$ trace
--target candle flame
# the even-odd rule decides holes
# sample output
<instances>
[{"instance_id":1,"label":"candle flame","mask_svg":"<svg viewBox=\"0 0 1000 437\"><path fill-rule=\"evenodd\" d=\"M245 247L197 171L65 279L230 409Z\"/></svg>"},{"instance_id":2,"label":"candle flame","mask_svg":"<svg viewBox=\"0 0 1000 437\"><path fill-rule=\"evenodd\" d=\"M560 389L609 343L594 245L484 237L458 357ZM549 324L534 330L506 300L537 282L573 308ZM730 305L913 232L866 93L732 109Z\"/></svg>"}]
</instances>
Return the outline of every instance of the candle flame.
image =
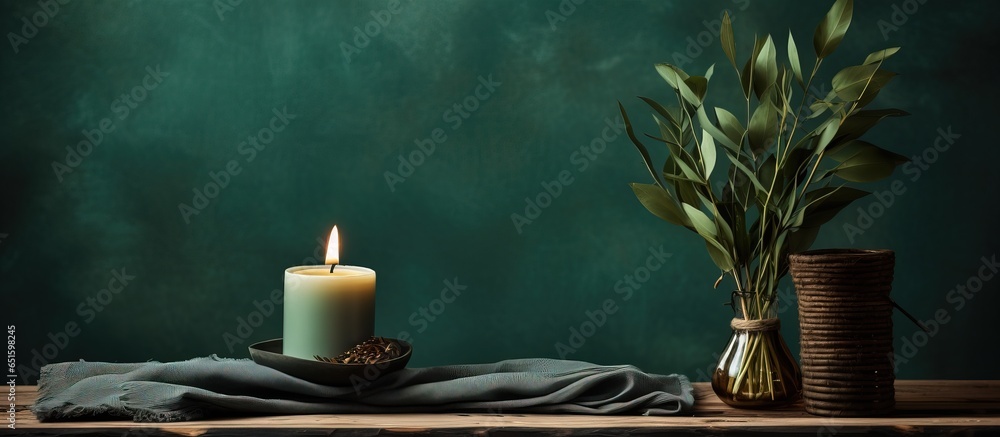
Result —
<instances>
[{"instance_id":1,"label":"candle flame","mask_svg":"<svg viewBox=\"0 0 1000 437\"><path fill-rule=\"evenodd\" d=\"M339 235L338 231L337 226L334 226L330 234L328 241L326 257L325 264L329 265L332 264L339 264Z\"/></svg>"}]
</instances>

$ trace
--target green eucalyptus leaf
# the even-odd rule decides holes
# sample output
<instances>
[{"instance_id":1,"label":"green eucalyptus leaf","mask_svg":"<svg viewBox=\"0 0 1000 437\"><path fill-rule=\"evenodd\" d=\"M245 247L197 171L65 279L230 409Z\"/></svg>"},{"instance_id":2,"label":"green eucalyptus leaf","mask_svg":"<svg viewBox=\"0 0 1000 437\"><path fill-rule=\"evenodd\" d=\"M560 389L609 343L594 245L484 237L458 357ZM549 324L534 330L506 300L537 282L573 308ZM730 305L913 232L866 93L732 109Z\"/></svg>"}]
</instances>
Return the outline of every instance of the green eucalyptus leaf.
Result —
<instances>
[{"instance_id":1,"label":"green eucalyptus leaf","mask_svg":"<svg viewBox=\"0 0 1000 437\"><path fill-rule=\"evenodd\" d=\"M791 190L782 194L779 198L778 204L783 212L783 217L790 218L792 217L797 206L797 195L798 181L792 179L791 183L793 184Z\"/></svg>"},{"instance_id":2,"label":"green eucalyptus leaf","mask_svg":"<svg viewBox=\"0 0 1000 437\"><path fill-rule=\"evenodd\" d=\"M682 118L679 108L666 108L654 100L643 96L638 97L645 102L655 111L680 130L682 124L677 120Z\"/></svg>"},{"instance_id":3,"label":"green eucalyptus leaf","mask_svg":"<svg viewBox=\"0 0 1000 437\"><path fill-rule=\"evenodd\" d=\"M811 114L805 118L808 120L816 118L829 109L833 112L839 112L844 103L835 101L836 97L836 92L831 89L824 98L815 100L810 106Z\"/></svg>"},{"instance_id":4,"label":"green eucalyptus leaf","mask_svg":"<svg viewBox=\"0 0 1000 437\"><path fill-rule=\"evenodd\" d=\"M677 195L679 201L696 206L700 206L700 198L696 187L701 183L683 176L683 172L678 165L674 156L670 154L667 158L664 165L664 171L663 175L665 180L672 185Z\"/></svg>"},{"instance_id":5,"label":"green eucalyptus leaf","mask_svg":"<svg viewBox=\"0 0 1000 437\"><path fill-rule=\"evenodd\" d=\"M701 76L691 76L685 80L681 88L682 97L690 104L696 107L701 105L708 90L708 78ZM690 95L685 95L684 86L685 84L690 91Z\"/></svg>"},{"instance_id":6,"label":"green eucalyptus leaf","mask_svg":"<svg viewBox=\"0 0 1000 437\"><path fill-rule=\"evenodd\" d=\"M706 81L710 81L714 73L714 68L715 64L712 64L706 71L705 75L704 76L706 80Z\"/></svg>"},{"instance_id":7,"label":"green eucalyptus leaf","mask_svg":"<svg viewBox=\"0 0 1000 437\"><path fill-rule=\"evenodd\" d=\"M806 205L804 208L805 212L802 227L817 227L831 220L843 209L856 200L864 197L870 194L869 192L845 186L839 187L823 187L806 193L803 197L803 201Z\"/></svg>"},{"instance_id":8,"label":"green eucalyptus leaf","mask_svg":"<svg viewBox=\"0 0 1000 437\"><path fill-rule=\"evenodd\" d=\"M851 182L873 182L889 177L897 166L909 161L906 157L886 150L865 141L854 140L836 148L827 155L840 164L828 172L831 174Z\"/></svg>"},{"instance_id":9,"label":"green eucalyptus leaf","mask_svg":"<svg viewBox=\"0 0 1000 437\"><path fill-rule=\"evenodd\" d=\"M766 93L771 100L772 105L774 106L779 115L784 113L791 112L790 110L786 110L786 98L785 93L787 90L786 84L789 76L789 72L787 68L782 65L778 73L776 82L772 85L770 90Z\"/></svg>"},{"instance_id":10,"label":"green eucalyptus leaf","mask_svg":"<svg viewBox=\"0 0 1000 437\"><path fill-rule=\"evenodd\" d=\"M740 74L741 85L744 92L744 96L749 99L754 88L753 78L756 74L755 69L755 64L763 47L767 40L763 38L755 38L755 45L751 55L744 65L741 76Z\"/></svg>"},{"instance_id":11,"label":"green eucalyptus leaf","mask_svg":"<svg viewBox=\"0 0 1000 437\"><path fill-rule=\"evenodd\" d=\"M685 177L691 180L697 181L700 183L705 183L706 178L697 171L697 166L694 165L694 160L690 153L680 145L669 142L665 142L677 165ZM656 117L656 121L662 130L666 126Z\"/></svg>"},{"instance_id":12,"label":"green eucalyptus leaf","mask_svg":"<svg viewBox=\"0 0 1000 437\"><path fill-rule=\"evenodd\" d=\"M772 87L777 81L778 73L775 45L771 36L767 35L764 43L755 60L754 73L752 80L755 93L760 98L768 88Z\"/></svg>"},{"instance_id":13,"label":"green eucalyptus leaf","mask_svg":"<svg viewBox=\"0 0 1000 437\"><path fill-rule=\"evenodd\" d=\"M678 182L678 186L677 188L683 203L689 205L700 207L701 204L697 189L697 183L692 181L686 182Z\"/></svg>"},{"instance_id":14,"label":"green eucalyptus leaf","mask_svg":"<svg viewBox=\"0 0 1000 437\"><path fill-rule=\"evenodd\" d=\"M893 47L874 52L868 55L863 63L864 64L869 64L880 63L887 59L899 51L901 47Z\"/></svg>"},{"instance_id":15,"label":"green eucalyptus leaf","mask_svg":"<svg viewBox=\"0 0 1000 437\"><path fill-rule=\"evenodd\" d=\"M698 107L696 111L700 125L704 130L708 131L711 136L730 151L738 154L741 148L738 144L739 143L732 140L724 133L712 123L703 107Z\"/></svg>"},{"instance_id":16,"label":"green eucalyptus leaf","mask_svg":"<svg viewBox=\"0 0 1000 437\"><path fill-rule=\"evenodd\" d=\"M838 97L846 101L856 101L861 97L878 68L878 64L869 64L865 65L853 66L845 68L839 72L833 77L832 82L833 90Z\"/></svg>"},{"instance_id":17,"label":"green eucalyptus leaf","mask_svg":"<svg viewBox=\"0 0 1000 437\"><path fill-rule=\"evenodd\" d=\"M858 100L858 106L859 108L867 106L877 95L881 89L897 75L896 73L880 69L876 71L867 87Z\"/></svg>"},{"instance_id":18,"label":"green eucalyptus leaf","mask_svg":"<svg viewBox=\"0 0 1000 437\"><path fill-rule=\"evenodd\" d=\"M725 54L735 69L737 68L735 42L732 24L728 11L726 11L722 21L722 27L720 31L720 41Z\"/></svg>"},{"instance_id":19,"label":"green eucalyptus leaf","mask_svg":"<svg viewBox=\"0 0 1000 437\"><path fill-rule=\"evenodd\" d=\"M792 147L794 149L800 149L798 148L808 149L811 154L817 139L826 127L826 123L823 123L808 132L797 141L796 141Z\"/></svg>"},{"instance_id":20,"label":"green eucalyptus leaf","mask_svg":"<svg viewBox=\"0 0 1000 437\"><path fill-rule=\"evenodd\" d=\"M741 124L738 118L730 112L725 109L720 107L716 107L715 110L720 128L725 135L735 144L741 144L746 131Z\"/></svg>"},{"instance_id":21,"label":"green eucalyptus leaf","mask_svg":"<svg viewBox=\"0 0 1000 437\"><path fill-rule=\"evenodd\" d=\"M839 128L834 142L838 144L844 143L851 140L859 138L879 123L883 119L889 117L896 117L910 115L905 111L893 108L888 109L866 110L858 111L852 114L845 119Z\"/></svg>"},{"instance_id":22,"label":"green eucalyptus leaf","mask_svg":"<svg viewBox=\"0 0 1000 437\"><path fill-rule=\"evenodd\" d=\"M787 246L786 244L790 231L786 229L779 232L774 243L774 252L777 256L769 261L776 263L780 263L779 258L781 258L781 255L787 253Z\"/></svg>"},{"instance_id":23,"label":"green eucalyptus leaf","mask_svg":"<svg viewBox=\"0 0 1000 437\"><path fill-rule=\"evenodd\" d=\"M702 184L706 183L705 179L698 172L695 168L681 160L675 160L682 173L686 179Z\"/></svg>"},{"instance_id":24,"label":"green eucalyptus leaf","mask_svg":"<svg viewBox=\"0 0 1000 437\"><path fill-rule=\"evenodd\" d=\"M665 180L672 186L676 189L678 188L677 182L685 182L696 183L697 181L692 180L686 177L680 172L679 168L675 169L665 170L662 175ZM670 165L676 166L676 162L672 162L672 156L667 161L672 163ZM677 191L679 192L679 188ZM683 201L683 195L682 198Z\"/></svg>"},{"instance_id":25,"label":"green eucalyptus leaf","mask_svg":"<svg viewBox=\"0 0 1000 437\"><path fill-rule=\"evenodd\" d=\"M828 12L817 28L814 35L814 46L815 52L818 58L824 58L831 54L841 42L849 27L852 19L853 9L853 0L837 0Z\"/></svg>"},{"instance_id":26,"label":"green eucalyptus leaf","mask_svg":"<svg viewBox=\"0 0 1000 437\"><path fill-rule=\"evenodd\" d=\"M750 247L748 235L746 231L746 213L738 203L734 202L719 202L717 206L721 217L732 231L733 237L733 246L735 250L734 262L738 264L750 258Z\"/></svg>"},{"instance_id":27,"label":"green eucalyptus leaf","mask_svg":"<svg viewBox=\"0 0 1000 437\"><path fill-rule=\"evenodd\" d=\"M705 171L705 176L706 182L710 178L716 164L717 155L717 151L715 143L711 135L707 131L703 130L702 133L702 139L700 145L700 149Z\"/></svg>"},{"instance_id":28,"label":"green eucalyptus leaf","mask_svg":"<svg viewBox=\"0 0 1000 437\"><path fill-rule=\"evenodd\" d=\"M653 100L639 96L660 115L668 121L663 122L654 116L657 122L661 135L659 139L648 134L645 135L655 140L674 144L685 147L689 141L690 136L684 127L686 123L678 121L678 117L682 119L683 115L678 108L665 108Z\"/></svg>"},{"instance_id":29,"label":"green eucalyptus leaf","mask_svg":"<svg viewBox=\"0 0 1000 437\"><path fill-rule=\"evenodd\" d=\"M718 237L718 229L714 221L710 218L701 210L691 205L683 204L681 206L695 230L701 235L707 239L714 239Z\"/></svg>"},{"instance_id":30,"label":"green eucalyptus leaf","mask_svg":"<svg viewBox=\"0 0 1000 437\"><path fill-rule=\"evenodd\" d=\"M724 271L729 271L733 269L734 265L733 259L729 252L719 240L719 232L715 222L699 209L687 204L681 204L684 210L696 231L706 242L706 246L713 261L718 267Z\"/></svg>"},{"instance_id":31,"label":"green eucalyptus leaf","mask_svg":"<svg viewBox=\"0 0 1000 437\"><path fill-rule=\"evenodd\" d=\"M697 186L698 182L681 177L664 174L664 176L674 188L677 194L678 198L682 203L692 205L697 207L700 206L700 200L696 186Z\"/></svg>"},{"instance_id":32,"label":"green eucalyptus leaf","mask_svg":"<svg viewBox=\"0 0 1000 437\"><path fill-rule=\"evenodd\" d=\"M678 67L670 64L656 64L656 69L663 79L691 105L697 107L701 105L701 98L692 89L687 81L691 77ZM704 87L707 88L707 83Z\"/></svg>"},{"instance_id":33,"label":"green eucalyptus leaf","mask_svg":"<svg viewBox=\"0 0 1000 437\"><path fill-rule=\"evenodd\" d=\"M718 209L718 205L713 204L716 208L716 221L719 232L719 237L723 243L723 247L730 248L735 247L735 237L733 231L729 225L721 216L721 214Z\"/></svg>"},{"instance_id":34,"label":"green eucalyptus leaf","mask_svg":"<svg viewBox=\"0 0 1000 437\"><path fill-rule=\"evenodd\" d=\"M736 157L727 153L726 156L741 173L746 177L748 181L752 183L758 194L762 193L766 194L767 190L762 185L752 170L751 170Z\"/></svg>"},{"instance_id":35,"label":"green eucalyptus leaf","mask_svg":"<svg viewBox=\"0 0 1000 437\"><path fill-rule=\"evenodd\" d=\"M822 115L829 109L832 113L837 113L844 107L845 103L841 102L831 102L824 100L819 100L810 105L811 114L806 117L806 121L817 118Z\"/></svg>"},{"instance_id":36,"label":"green eucalyptus leaf","mask_svg":"<svg viewBox=\"0 0 1000 437\"><path fill-rule=\"evenodd\" d=\"M651 158L648 151L635 135L634 130L626 112L622 104L618 102L620 111L622 115L626 130L628 136L638 150L648 170L653 178L654 182L662 188L662 184L653 165Z\"/></svg>"},{"instance_id":37,"label":"green eucalyptus leaf","mask_svg":"<svg viewBox=\"0 0 1000 437\"><path fill-rule=\"evenodd\" d=\"M752 150L756 153L760 151L766 150L772 146L779 129L779 117L777 112L774 107L766 102L760 102L755 109L751 117L748 127L747 134L748 140Z\"/></svg>"},{"instance_id":38,"label":"green eucalyptus leaf","mask_svg":"<svg viewBox=\"0 0 1000 437\"><path fill-rule=\"evenodd\" d=\"M792 115L796 114L798 108L794 106L791 101L794 96L794 90L792 86L792 82L794 74L790 75L787 69L782 65L782 77L786 79L778 85L781 89L782 107L782 113Z\"/></svg>"},{"instance_id":39,"label":"green eucalyptus leaf","mask_svg":"<svg viewBox=\"0 0 1000 437\"><path fill-rule=\"evenodd\" d=\"M702 104L702 96L707 90L707 82L699 89L701 95L693 89L692 89L687 80L678 84L678 91L683 99L694 108L700 107ZM700 81L696 79L695 81L690 82L698 88ZM705 79L698 77L702 80Z\"/></svg>"},{"instance_id":40,"label":"green eucalyptus leaf","mask_svg":"<svg viewBox=\"0 0 1000 437\"><path fill-rule=\"evenodd\" d=\"M661 76L673 89L678 90L681 83L689 77L682 69L670 64L661 63L655 65L655 68Z\"/></svg>"},{"instance_id":41,"label":"green eucalyptus leaf","mask_svg":"<svg viewBox=\"0 0 1000 437\"><path fill-rule=\"evenodd\" d=\"M805 178L807 170L807 165L812 154L810 150L801 147L794 148L788 152L781 168L785 180L792 181L797 184L802 182Z\"/></svg>"},{"instance_id":42,"label":"green eucalyptus leaf","mask_svg":"<svg viewBox=\"0 0 1000 437\"><path fill-rule=\"evenodd\" d=\"M824 126L817 140L816 147L813 153L818 156L823 153L827 146L829 146L837 133L839 125L839 118L833 117L823 124Z\"/></svg>"},{"instance_id":43,"label":"green eucalyptus leaf","mask_svg":"<svg viewBox=\"0 0 1000 437\"><path fill-rule=\"evenodd\" d=\"M730 254L716 241L705 238L707 250L711 258L718 268L724 272L728 272L734 270L734 262Z\"/></svg>"},{"instance_id":44,"label":"green eucalyptus leaf","mask_svg":"<svg viewBox=\"0 0 1000 437\"><path fill-rule=\"evenodd\" d=\"M749 193L755 189L750 183L744 183L745 179L742 175L742 172L735 166L731 165L728 169L727 174L727 181L723 191L725 199L731 199L740 205L743 211L748 210Z\"/></svg>"},{"instance_id":45,"label":"green eucalyptus leaf","mask_svg":"<svg viewBox=\"0 0 1000 437\"><path fill-rule=\"evenodd\" d=\"M637 198L646 209L658 217L673 224L690 228L691 224L685 213L665 188L656 185L636 183L632 183L631 186Z\"/></svg>"},{"instance_id":46,"label":"green eucalyptus leaf","mask_svg":"<svg viewBox=\"0 0 1000 437\"><path fill-rule=\"evenodd\" d=\"M787 49L789 62L795 78L801 87L804 87L804 82L797 47L792 34L790 30L788 36Z\"/></svg>"},{"instance_id":47,"label":"green eucalyptus leaf","mask_svg":"<svg viewBox=\"0 0 1000 437\"><path fill-rule=\"evenodd\" d=\"M674 144L683 147L687 145L683 141L683 132L681 132L681 128L674 124L669 122L663 122L654 115L654 119L659 127L661 138L656 138L646 134L647 137L670 144Z\"/></svg>"},{"instance_id":48,"label":"green eucalyptus leaf","mask_svg":"<svg viewBox=\"0 0 1000 437\"><path fill-rule=\"evenodd\" d=\"M886 150L868 142L860 140L853 140L828 149L826 156L831 159L839 163L843 163L849 161L859 155L877 155L877 159L883 159L887 161L893 161L900 160L903 162L908 161L908 158Z\"/></svg>"},{"instance_id":49,"label":"green eucalyptus leaf","mask_svg":"<svg viewBox=\"0 0 1000 437\"><path fill-rule=\"evenodd\" d=\"M775 155L771 154L763 162L758 170L759 179L765 187L770 187L774 181L775 183L775 188L776 192L780 192L782 188L780 184L781 178L776 178L776 172L777 168Z\"/></svg>"},{"instance_id":50,"label":"green eucalyptus leaf","mask_svg":"<svg viewBox=\"0 0 1000 437\"><path fill-rule=\"evenodd\" d=\"M832 175L851 182L873 182L890 177L896 167L901 164L893 162L872 161L861 163L845 163L828 172Z\"/></svg>"},{"instance_id":51,"label":"green eucalyptus leaf","mask_svg":"<svg viewBox=\"0 0 1000 437\"><path fill-rule=\"evenodd\" d=\"M761 211L767 210L771 214L778 217L783 216L783 212L779 209L769 197L767 190L767 186L765 186L765 190L756 192L755 200L758 210ZM774 223L774 220L769 221Z\"/></svg>"}]
</instances>

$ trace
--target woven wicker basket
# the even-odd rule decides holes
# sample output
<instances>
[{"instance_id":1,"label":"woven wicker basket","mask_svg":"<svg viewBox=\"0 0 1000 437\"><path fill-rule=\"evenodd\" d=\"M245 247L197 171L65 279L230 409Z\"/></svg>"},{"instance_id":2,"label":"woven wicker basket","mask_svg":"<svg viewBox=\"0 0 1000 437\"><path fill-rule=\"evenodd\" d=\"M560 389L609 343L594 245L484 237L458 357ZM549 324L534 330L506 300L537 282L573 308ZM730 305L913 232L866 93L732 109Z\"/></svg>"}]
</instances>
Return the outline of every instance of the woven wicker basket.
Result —
<instances>
[{"instance_id":1,"label":"woven wicker basket","mask_svg":"<svg viewBox=\"0 0 1000 437\"><path fill-rule=\"evenodd\" d=\"M894 408L894 377L892 338L892 304L889 295L893 278L894 252L886 250L819 250L790 255L790 271L798 294L803 385L803 398L807 412L817 415L846 417L885 415Z\"/></svg>"}]
</instances>

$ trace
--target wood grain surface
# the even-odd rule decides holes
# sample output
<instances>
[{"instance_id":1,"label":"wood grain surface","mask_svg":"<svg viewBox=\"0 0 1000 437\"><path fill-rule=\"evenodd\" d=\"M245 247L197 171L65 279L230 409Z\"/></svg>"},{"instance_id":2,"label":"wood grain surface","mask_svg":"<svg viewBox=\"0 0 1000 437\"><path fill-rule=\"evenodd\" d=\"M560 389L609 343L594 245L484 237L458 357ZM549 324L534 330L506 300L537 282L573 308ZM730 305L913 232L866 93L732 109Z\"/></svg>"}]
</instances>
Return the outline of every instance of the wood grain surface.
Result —
<instances>
[{"instance_id":1,"label":"wood grain surface","mask_svg":"<svg viewBox=\"0 0 1000 437\"><path fill-rule=\"evenodd\" d=\"M694 411L689 414L663 417L517 414L376 414L274 416L171 423L137 423L126 421L39 422L28 409L38 394L34 386L17 386L16 413L16 430L5 429L3 434L60 435L84 435L117 434L208 436L239 435L273 435L293 433L300 435L342 435L351 436L416 434L421 435L581 435L592 436L630 434L651 435L675 434L682 435L724 434L728 435L767 434L829 436L860 433L876 433L886 435L936 434L943 435L1000 435L1000 381L896 381L897 410L892 416L875 418L824 418L807 414L800 403L776 410L746 410L730 408L717 398L708 383L695 383L696 402Z\"/></svg>"}]
</instances>

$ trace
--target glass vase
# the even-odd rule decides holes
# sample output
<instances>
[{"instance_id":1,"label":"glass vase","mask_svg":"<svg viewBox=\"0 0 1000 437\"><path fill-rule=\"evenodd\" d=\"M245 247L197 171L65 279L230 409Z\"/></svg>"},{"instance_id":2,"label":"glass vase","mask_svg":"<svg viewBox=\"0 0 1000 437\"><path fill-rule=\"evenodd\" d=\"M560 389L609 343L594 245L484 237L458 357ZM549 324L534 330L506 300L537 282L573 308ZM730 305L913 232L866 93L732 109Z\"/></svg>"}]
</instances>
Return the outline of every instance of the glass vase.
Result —
<instances>
[{"instance_id":1,"label":"glass vase","mask_svg":"<svg viewBox=\"0 0 1000 437\"><path fill-rule=\"evenodd\" d=\"M739 408L771 408L789 404L799 399L801 392L801 371L780 333L780 325L775 306L768 303L761 304L748 294L735 293L733 302L734 316L731 325L733 332L713 374L712 387L719 398L728 405Z\"/></svg>"}]
</instances>

